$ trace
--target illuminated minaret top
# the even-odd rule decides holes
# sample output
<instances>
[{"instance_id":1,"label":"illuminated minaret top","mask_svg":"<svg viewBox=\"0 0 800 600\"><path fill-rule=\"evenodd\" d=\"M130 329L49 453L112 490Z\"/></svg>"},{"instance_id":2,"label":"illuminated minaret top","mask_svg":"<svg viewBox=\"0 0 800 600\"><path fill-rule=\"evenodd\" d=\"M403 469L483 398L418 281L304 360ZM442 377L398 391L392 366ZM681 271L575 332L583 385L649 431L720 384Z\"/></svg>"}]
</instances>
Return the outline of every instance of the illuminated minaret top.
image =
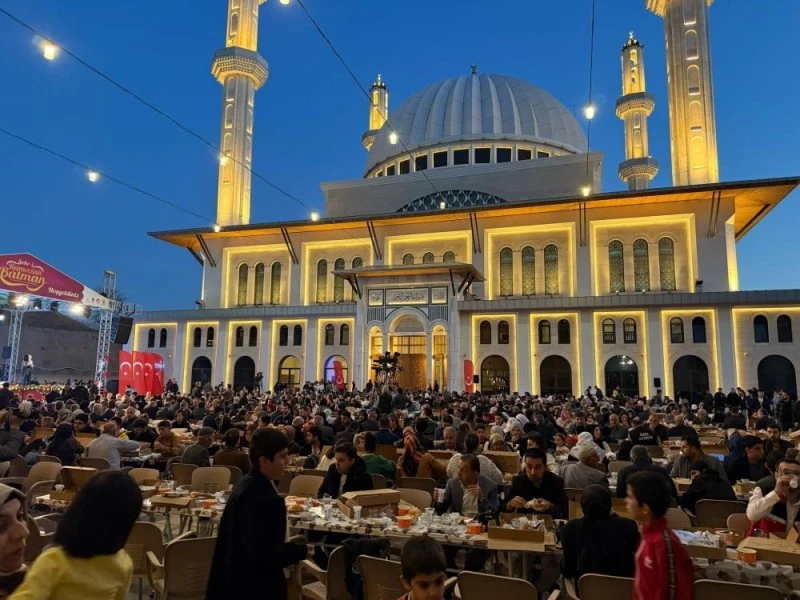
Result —
<instances>
[{"instance_id":1,"label":"illuminated minaret top","mask_svg":"<svg viewBox=\"0 0 800 600\"><path fill-rule=\"evenodd\" d=\"M229 0L226 47L216 51L213 58L211 72L223 86L223 97L217 206L217 224L222 226L248 224L250 219L252 148L254 101L255 92L266 82L268 75L268 64L257 52L259 6L266 0Z\"/></svg>"},{"instance_id":2,"label":"illuminated minaret top","mask_svg":"<svg viewBox=\"0 0 800 600\"><path fill-rule=\"evenodd\" d=\"M382 80L381 74L378 74L376 80L370 88L370 103L368 129L362 136L362 144L368 152L371 148L377 133L387 120L389 107L388 90L385 84Z\"/></svg>"}]
</instances>

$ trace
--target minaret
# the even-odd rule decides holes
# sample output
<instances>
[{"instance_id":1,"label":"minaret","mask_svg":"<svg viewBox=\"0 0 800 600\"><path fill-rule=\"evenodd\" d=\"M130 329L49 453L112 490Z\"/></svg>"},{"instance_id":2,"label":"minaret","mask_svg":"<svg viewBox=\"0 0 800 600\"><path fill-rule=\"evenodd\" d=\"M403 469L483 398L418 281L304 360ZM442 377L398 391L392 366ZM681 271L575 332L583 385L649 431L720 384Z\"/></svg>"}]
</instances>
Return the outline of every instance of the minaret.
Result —
<instances>
[{"instance_id":1,"label":"minaret","mask_svg":"<svg viewBox=\"0 0 800 600\"><path fill-rule=\"evenodd\" d=\"M643 45L630 32L628 40L622 49L622 96L616 102L616 115L625 122L626 160L620 164L618 172L620 178L628 184L629 190L639 190L648 188L651 180L655 177L658 171L658 161L649 156L647 119L653 111L655 103L653 96L646 92Z\"/></svg>"},{"instance_id":2,"label":"minaret","mask_svg":"<svg viewBox=\"0 0 800 600\"><path fill-rule=\"evenodd\" d=\"M370 88L370 101L368 130L362 135L362 145L369 151L374 141L376 134L387 120L389 107L388 94L388 90L384 82L382 81L381 74L377 74L377 79Z\"/></svg>"},{"instance_id":3,"label":"minaret","mask_svg":"<svg viewBox=\"0 0 800 600\"><path fill-rule=\"evenodd\" d=\"M254 100L255 93L265 82L268 76L268 64L257 52L258 20L259 5L266 0L229 0L226 47L215 52L212 62L211 72L223 86L223 104L220 147L222 151L220 158L217 209L217 225L229 225L248 224L250 219L252 144Z\"/></svg>"},{"instance_id":4,"label":"minaret","mask_svg":"<svg viewBox=\"0 0 800 600\"><path fill-rule=\"evenodd\" d=\"M714 111L707 9L714 0L645 0L647 9L664 18L665 24L672 168L674 186L679 186L719 182L719 172Z\"/></svg>"}]
</instances>

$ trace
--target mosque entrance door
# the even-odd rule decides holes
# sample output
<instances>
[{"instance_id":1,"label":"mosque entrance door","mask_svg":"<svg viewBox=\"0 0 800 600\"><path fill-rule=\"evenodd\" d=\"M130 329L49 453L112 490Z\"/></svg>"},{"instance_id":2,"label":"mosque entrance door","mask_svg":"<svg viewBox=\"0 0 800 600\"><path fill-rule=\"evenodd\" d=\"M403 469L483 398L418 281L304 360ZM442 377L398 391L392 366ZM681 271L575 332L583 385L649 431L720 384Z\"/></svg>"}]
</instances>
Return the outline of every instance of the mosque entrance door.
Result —
<instances>
[{"instance_id":1,"label":"mosque entrance door","mask_svg":"<svg viewBox=\"0 0 800 600\"><path fill-rule=\"evenodd\" d=\"M398 370L395 383L405 389L426 389L427 382L426 364L427 360L426 349L426 337L422 335L391 335L390 340L390 352L400 352L399 365L403 371Z\"/></svg>"}]
</instances>

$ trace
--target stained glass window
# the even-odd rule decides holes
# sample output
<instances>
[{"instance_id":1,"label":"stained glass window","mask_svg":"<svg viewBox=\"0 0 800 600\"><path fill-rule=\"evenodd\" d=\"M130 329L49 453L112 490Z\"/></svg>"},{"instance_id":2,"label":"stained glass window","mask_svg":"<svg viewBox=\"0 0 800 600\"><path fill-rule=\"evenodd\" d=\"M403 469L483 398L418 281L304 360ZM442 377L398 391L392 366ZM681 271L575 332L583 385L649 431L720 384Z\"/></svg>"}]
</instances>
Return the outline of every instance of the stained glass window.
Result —
<instances>
[{"instance_id":1,"label":"stained glass window","mask_svg":"<svg viewBox=\"0 0 800 600\"><path fill-rule=\"evenodd\" d=\"M452 251L448 251L444 253L443 258L443 262L446 263L455 263L455 253Z\"/></svg>"},{"instance_id":2,"label":"stained glass window","mask_svg":"<svg viewBox=\"0 0 800 600\"><path fill-rule=\"evenodd\" d=\"M649 256L648 242L644 239L636 239L633 244L634 270L634 276L635 292L650 291Z\"/></svg>"},{"instance_id":3,"label":"stained glass window","mask_svg":"<svg viewBox=\"0 0 800 600\"><path fill-rule=\"evenodd\" d=\"M334 297L333 299L335 302L344 300L344 287L345 281L340 277L334 277ZM343 258L337 258L334 263L334 270L344 270L345 266L345 262Z\"/></svg>"},{"instance_id":4,"label":"stained glass window","mask_svg":"<svg viewBox=\"0 0 800 600\"><path fill-rule=\"evenodd\" d=\"M673 317L670 322L670 331L671 343L684 343L684 327L682 319L678 317Z\"/></svg>"},{"instance_id":5,"label":"stained glass window","mask_svg":"<svg viewBox=\"0 0 800 600\"><path fill-rule=\"evenodd\" d=\"M316 293L316 303L323 303L327 301L327 262L324 258L318 261L317 268Z\"/></svg>"},{"instance_id":6,"label":"stained glass window","mask_svg":"<svg viewBox=\"0 0 800 600\"><path fill-rule=\"evenodd\" d=\"M435 260L434 254L430 252L426 252L423 256L422 259L422 263L425 264L432 264L436 261Z\"/></svg>"},{"instance_id":7,"label":"stained glass window","mask_svg":"<svg viewBox=\"0 0 800 600\"><path fill-rule=\"evenodd\" d=\"M257 263L255 267L255 281L254 304L259 305L263 304L264 293L264 289L265 267L263 263Z\"/></svg>"},{"instance_id":8,"label":"stained glass window","mask_svg":"<svg viewBox=\"0 0 800 600\"><path fill-rule=\"evenodd\" d=\"M662 291L672 291L676 290L675 264L674 257L674 243L671 238L665 237L659 240L658 250L659 252L659 263L660 285Z\"/></svg>"},{"instance_id":9,"label":"stained glass window","mask_svg":"<svg viewBox=\"0 0 800 600\"><path fill-rule=\"evenodd\" d=\"M636 322L633 318L628 318L623 321L623 339L624 343L637 343L637 329Z\"/></svg>"},{"instance_id":10,"label":"stained glass window","mask_svg":"<svg viewBox=\"0 0 800 600\"><path fill-rule=\"evenodd\" d=\"M558 252L557 246L550 244L544 248L545 291L545 293L553 295L559 293L559 275Z\"/></svg>"},{"instance_id":11,"label":"stained glass window","mask_svg":"<svg viewBox=\"0 0 800 600\"><path fill-rule=\"evenodd\" d=\"M623 244L618 239L610 242L608 246L609 259L609 285L611 293L624 292L625 288L624 263Z\"/></svg>"},{"instance_id":12,"label":"stained glass window","mask_svg":"<svg viewBox=\"0 0 800 600\"><path fill-rule=\"evenodd\" d=\"M551 344L551 328L549 320L541 320L538 324L538 332L539 344Z\"/></svg>"},{"instance_id":13,"label":"stained glass window","mask_svg":"<svg viewBox=\"0 0 800 600\"><path fill-rule=\"evenodd\" d=\"M513 252L511 248L506 247L500 250L500 296L513 296Z\"/></svg>"},{"instance_id":14,"label":"stained glass window","mask_svg":"<svg viewBox=\"0 0 800 600\"><path fill-rule=\"evenodd\" d=\"M412 254L408 253L403 256L402 260L402 264L405 265L413 265L414 263L414 257Z\"/></svg>"},{"instance_id":15,"label":"stained glass window","mask_svg":"<svg viewBox=\"0 0 800 600\"><path fill-rule=\"evenodd\" d=\"M521 256L522 280L522 295L535 295L535 252L534 248L530 246L527 246L522 249Z\"/></svg>"},{"instance_id":16,"label":"stained glass window","mask_svg":"<svg viewBox=\"0 0 800 600\"><path fill-rule=\"evenodd\" d=\"M270 302L273 304L280 304L281 280L281 265L278 261L272 264L271 271L270 296Z\"/></svg>"},{"instance_id":17,"label":"stained glass window","mask_svg":"<svg viewBox=\"0 0 800 600\"><path fill-rule=\"evenodd\" d=\"M239 266L238 275L237 303L237 305L247 305L247 294L248 272L248 267L245 263Z\"/></svg>"}]
</instances>

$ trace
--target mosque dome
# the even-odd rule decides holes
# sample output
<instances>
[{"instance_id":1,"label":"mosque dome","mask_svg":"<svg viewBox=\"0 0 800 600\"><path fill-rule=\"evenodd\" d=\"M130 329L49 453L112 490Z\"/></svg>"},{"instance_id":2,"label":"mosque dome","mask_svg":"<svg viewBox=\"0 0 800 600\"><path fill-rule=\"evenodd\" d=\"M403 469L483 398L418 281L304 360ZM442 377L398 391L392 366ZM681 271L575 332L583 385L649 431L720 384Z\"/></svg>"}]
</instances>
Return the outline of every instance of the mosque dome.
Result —
<instances>
[{"instance_id":1,"label":"mosque dome","mask_svg":"<svg viewBox=\"0 0 800 600\"><path fill-rule=\"evenodd\" d=\"M573 154L587 151L587 140L576 118L551 94L525 81L509 76L493 74L479 74L473 69L473 74L448 79L432 84L413 95L389 115L389 120L377 133L367 159L367 176L383 175L384 168L397 162L397 173L406 173L398 162L408 157L407 150L415 156L425 150L435 153L445 150L449 151L446 158L440 156L438 164L430 164L425 167L452 165L487 162L510 162L510 149L526 147L524 156L533 151L533 157ZM457 148L476 148L475 142L487 142L490 154L473 152L455 157L453 151ZM402 143L391 144L391 133L396 133ZM509 148L502 153L491 152L491 146Z\"/></svg>"}]
</instances>

